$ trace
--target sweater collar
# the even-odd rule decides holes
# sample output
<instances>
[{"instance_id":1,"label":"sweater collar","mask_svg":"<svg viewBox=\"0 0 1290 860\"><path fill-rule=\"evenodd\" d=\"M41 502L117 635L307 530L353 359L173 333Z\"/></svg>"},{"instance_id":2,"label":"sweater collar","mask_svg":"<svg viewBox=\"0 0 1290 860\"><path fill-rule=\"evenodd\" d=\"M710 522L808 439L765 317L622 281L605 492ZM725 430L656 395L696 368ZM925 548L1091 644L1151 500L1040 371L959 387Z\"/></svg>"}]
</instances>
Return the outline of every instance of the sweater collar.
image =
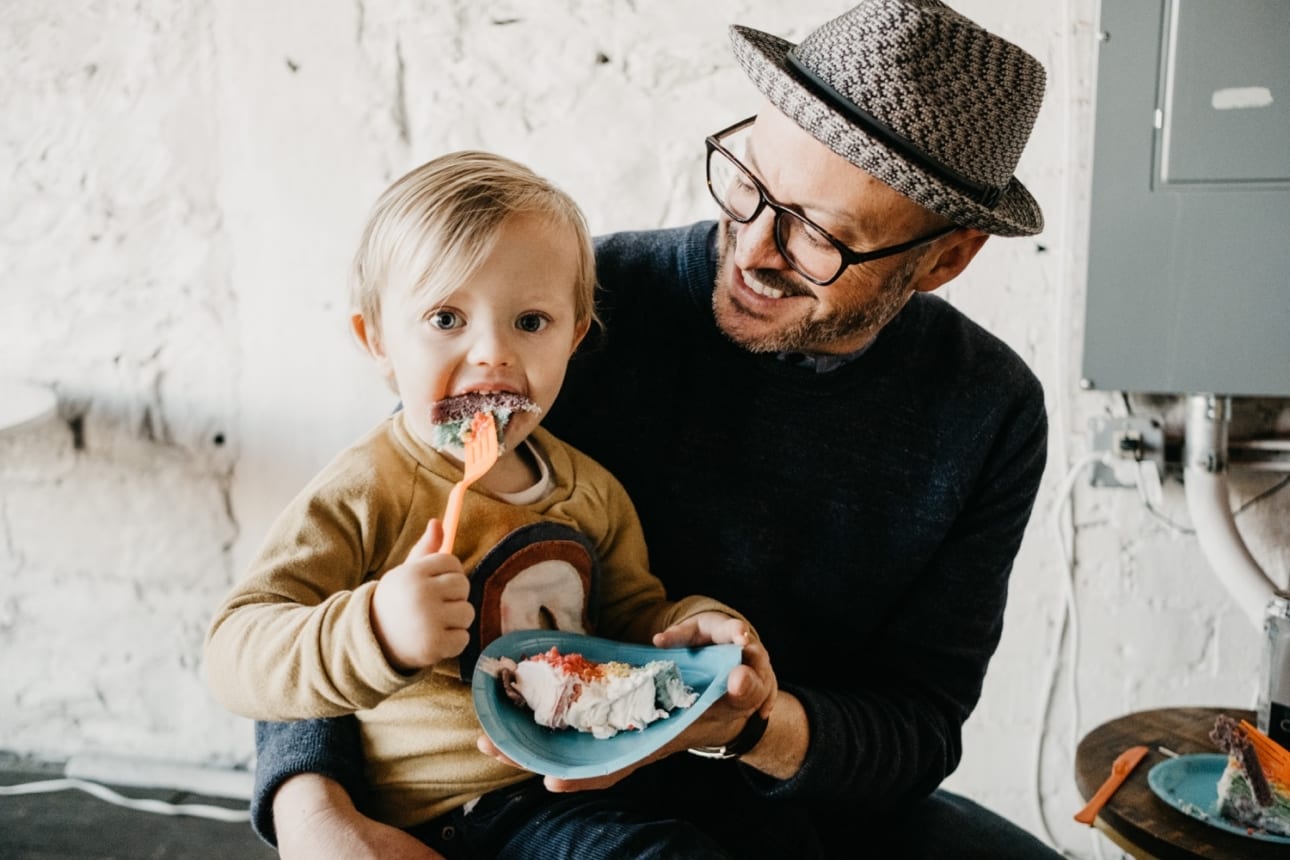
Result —
<instances>
[{"instance_id":1,"label":"sweater collar","mask_svg":"<svg viewBox=\"0 0 1290 860\"><path fill-rule=\"evenodd\" d=\"M810 369L817 373L827 373L844 366L857 359L867 351L877 340L876 336L858 350L841 355L813 353L801 351L787 351L778 353L776 357L780 360L790 365Z\"/></svg>"}]
</instances>

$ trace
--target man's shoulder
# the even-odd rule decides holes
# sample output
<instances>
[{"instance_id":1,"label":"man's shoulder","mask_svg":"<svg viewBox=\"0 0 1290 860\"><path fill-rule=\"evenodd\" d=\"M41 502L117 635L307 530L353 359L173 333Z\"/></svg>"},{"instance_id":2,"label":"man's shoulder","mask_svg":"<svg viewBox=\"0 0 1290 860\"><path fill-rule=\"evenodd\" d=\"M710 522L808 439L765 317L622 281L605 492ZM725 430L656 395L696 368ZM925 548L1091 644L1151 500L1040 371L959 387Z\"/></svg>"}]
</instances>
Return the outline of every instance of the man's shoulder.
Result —
<instances>
[{"instance_id":1,"label":"man's shoulder","mask_svg":"<svg viewBox=\"0 0 1290 860\"><path fill-rule=\"evenodd\" d=\"M631 329L652 325L662 318L694 321L693 311L709 307L715 271L714 222L708 221L681 227L607 234L596 238L596 269L599 286L598 309L602 319L619 340Z\"/></svg>"},{"instance_id":2,"label":"man's shoulder","mask_svg":"<svg viewBox=\"0 0 1290 860\"><path fill-rule=\"evenodd\" d=\"M900 335L918 341L918 347L914 352L923 361L936 366L939 371L948 372L960 382L970 381L1000 380L1012 389L1042 396L1041 383L1022 356L1008 343L944 299L931 294L919 293L911 299L907 308L908 317L899 328Z\"/></svg>"},{"instance_id":3,"label":"man's shoulder","mask_svg":"<svg viewBox=\"0 0 1290 860\"><path fill-rule=\"evenodd\" d=\"M950 436L960 441L955 455L971 462L973 448L1023 465L1030 470L1029 493L1036 489L1045 460L1048 416L1042 384L1025 359L1012 346L942 298L921 293L910 303L911 317L900 329L910 341L899 345L909 359L910 397L925 406L945 445ZM995 440L982 448L982 439Z\"/></svg>"},{"instance_id":4,"label":"man's shoulder","mask_svg":"<svg viewBox=\"0 0 1290 860\"><path fill-rule=\"evenodd\" d=\"M704 221L684 226L640 231L622 231L598 236L594 239L598 271L619 270L644 267L655 268L672 268L690 258L706 260L711 235L716 222Z\"/></svg>"}]
</instances>

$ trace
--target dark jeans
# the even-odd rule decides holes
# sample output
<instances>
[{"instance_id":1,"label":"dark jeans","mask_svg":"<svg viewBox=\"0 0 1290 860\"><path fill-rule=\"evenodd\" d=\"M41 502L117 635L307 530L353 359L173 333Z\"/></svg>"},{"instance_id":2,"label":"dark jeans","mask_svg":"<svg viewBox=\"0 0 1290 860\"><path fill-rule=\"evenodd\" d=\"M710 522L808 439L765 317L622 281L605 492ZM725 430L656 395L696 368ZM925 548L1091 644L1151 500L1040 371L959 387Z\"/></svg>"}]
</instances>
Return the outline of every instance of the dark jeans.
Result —
<instances>
[{"instance_id":1,"label":"dark jeans","mask_svg":"<svg viewBox=\"0 0 1290 860\"><path fill-rule=\"evenodd\" d=\"M891 836L885 841L890 849L889 854L880 852L871 856L934 858L956 858L960 860L1052 860L1063 856L1033 835L993 812L968 799L944 790L938 790L907 813L894 819Z\"/></svg>"},{"instance_id":2,"label":"dark jeans","mask_svg":"<svg viewBox=\"0 0 1290 860\"><path fill-rule=\"evenodd\" d=\"M558 858L605 860L628 858L687 859L731 857L699 829L688 822L668 818L619 788L605 791L553 794L546 791L539 778L484 796L468 814L460 809L411 830L414 834L452 860L554 860Z\"/></svg>"},{"instance_id":3,"label":"dark jeans","mask_svg":"<svg viewBox=\"0 0 1290 860\"><path fill-rule=\"evenodd\" d=\"M759 803L731 810L731 798L715 790L677 805L675 792L661 792L661 785L640 773L607 791L564 794L547 793L538 778L485 796L468 814L458 810L413 829L413 833L452 860L554 860L601 860L635 858L789 858L956 858L990 860L1050 860L1061 856L1029 833L974 802L941 789L900 814L819 816L784 804Z\"/></svg>"}]
</instances>

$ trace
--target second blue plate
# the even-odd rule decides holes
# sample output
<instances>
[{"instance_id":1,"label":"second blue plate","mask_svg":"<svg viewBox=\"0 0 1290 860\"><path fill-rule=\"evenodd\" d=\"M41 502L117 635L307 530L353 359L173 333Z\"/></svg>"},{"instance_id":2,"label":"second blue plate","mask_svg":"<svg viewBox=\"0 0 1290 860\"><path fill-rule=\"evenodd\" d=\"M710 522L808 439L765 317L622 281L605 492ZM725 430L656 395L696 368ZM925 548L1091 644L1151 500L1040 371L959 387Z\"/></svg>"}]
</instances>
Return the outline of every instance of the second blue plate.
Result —
<instances>
[{"instance_id":1,"label":"second blue plate","mask_svg":"<svg viewBox=\"0 0 1290 860\"><path fill-rule=\"evenodd\" d=\"M1254 830L1227 820L1218 811L1217 783L1226 766L1227 758L1226 754L1188 754L1165 760L1152 767L1148 774L1148 783L1153 792L1167 803L1187 815L1216 828L1254 839L1273 843L1290 844L1290 837Z\"/></svg>"},{"instance_id":2,"label":"second blue plate","mask_svg":"<svg viewBox=\"0 0 1290 860\"><path fill-rule=\"evenodd\" d=\"M475 711L486 734L498 749L521 766L536 773L569 779L600 776L615 772L651 754L681 733L725 693L728 673L741 662L742 647L732 644L692 649L662 649L560 631L538 630L514 632L497 638L483 650L482 657L508 657L518 660L556 647L563 654L577 653L596 662L615 660L639 666L652 660L674 660L683 679L700 696L690 708L674 710L668 718L657 720L639 731L624 731L605 739L595 739L591 734L574 730L553 730L535 723L531 711L516 705L507 698L498 679L478 669L473 673L472 690Z\"/></svg>"}]
</instances>

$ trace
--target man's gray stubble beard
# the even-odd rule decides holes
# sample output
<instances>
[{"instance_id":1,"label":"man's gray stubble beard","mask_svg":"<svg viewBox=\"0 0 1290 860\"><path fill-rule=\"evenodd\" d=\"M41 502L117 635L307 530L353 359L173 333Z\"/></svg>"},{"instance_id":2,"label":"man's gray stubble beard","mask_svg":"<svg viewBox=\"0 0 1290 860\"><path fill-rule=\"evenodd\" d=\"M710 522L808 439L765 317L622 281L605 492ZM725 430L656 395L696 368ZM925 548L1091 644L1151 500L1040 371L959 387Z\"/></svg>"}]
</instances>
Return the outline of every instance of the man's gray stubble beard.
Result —
<instances>
[{"instance_id":1,"label":"man's gray stubble beard","mask_svg":"<svg viewBox=\"0 0 1290 860\"><path fill-rule=\"evenodd\" d=\"M796 351L825 352L829 344L845 340L855 341L857 333L863 333L866 340L871 338L897 314L913 293L908 286L919 263L928 249L920 248L907 253L906 259L885 278L874 299L865 305L848 310L840 315L822 319L804 319L790 324L782 330L754 338L744 338L722 327L723 314L718 303L719 290L713 289L713 306L718 326L728 339L749 351L763 353ZM755 270L751 274L759 284L781 290L788 296L804 294L805 288L783 273L775 270ZM734 223L726 223L724 231L724 241L718 241L718 279L728 271L729 250L734 244ZM831 289L836 287L836 281L832 285L815 289Z\"/></svg>"}]
</instances>

